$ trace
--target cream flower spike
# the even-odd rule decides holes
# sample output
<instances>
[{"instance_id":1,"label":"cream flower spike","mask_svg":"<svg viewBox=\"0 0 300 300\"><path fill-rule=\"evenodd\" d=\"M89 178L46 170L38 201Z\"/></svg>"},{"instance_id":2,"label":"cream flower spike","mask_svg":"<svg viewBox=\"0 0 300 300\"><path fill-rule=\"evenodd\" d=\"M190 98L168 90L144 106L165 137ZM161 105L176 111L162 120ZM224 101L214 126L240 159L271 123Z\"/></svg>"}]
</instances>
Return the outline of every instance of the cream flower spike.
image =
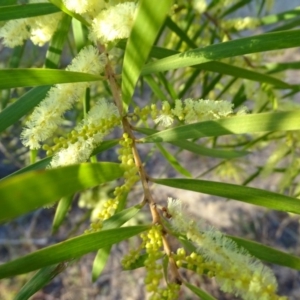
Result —
<instances>
[{"instance_id":1,"label":"cream flower spike","mask_svg":"<svg viewBox=\"0 0 300 300\"><path fill-rule=\"evenodd\" d=\"M22 45L26 39L27 40L30 36L29 26L29 22L28 19L19 19L17 20L12 20L5 23L3 27L0 28L0 38L3 38L3 44L8 47L13 48L16 46Z\"/></svg>"},{"instance_id":2,"label":"cream flower spike","mask_svg":"<svg viewBox=\"0 0 300 300\"><path fill-rule=\"evenodd\" d=\"M93 18L100 13L100 11L107 7L108 4L107 4L105 0L63 0L63 1L65 5L69 10L79 14L87 14Z\"/></svg>"},{"instance_id":3,"label":"cream flower spike","mask_svg":"<svg viewBox=\"0 0 300 300\"><path fill-rule=\"evenodd\" d=\"M46 16L32 17L28 18L13 20L7 22L0 30L0 39L2 36L4 45L11 48L21 45L25 42L24 41L30 38L35 45L42 46L49 41L52 37L57 28L60 21L63 15L62 13L55 13L50 15L52 17Z\"/></svg>"},{"instance_id":4,"label":"cream flower spike","mask_svg":"<svg viewBox=\"0 0 300 300\"><path fill-rule=\"evenodd\" d=\"M92 31L89 36L90 40L94 41L99 41L102 43L106 43L125 38L129 36L133 23L136 4L132 2L124 2L110 7L107 9L101 11L97 17L93 20L92 27Z\"/></svg>"},{"instance_id":5,"label":"cream flower spike","mask_svg":"<svg viewBox=\"0 0 300 300\"><path fill-rule=\"evenodd\" d=\"M196 222L183 212L181 201L168 198L168 211L171 216L171 225L175 231L186 236L197 248L197 252L201 254L207 261L214 262L218 267L215 276L223 291L228 292L241 297L246 300L282 300L287 298L276 295L277 283L274 275L270 269L265 266L256 258L250 255L246 249L240 247L232 240L223 235L221 232L212 227L208 227L201 223Z\"/></svg>"},{"instance_id":6,"label":"cream flower spike","mask_svg":"<svg viewBox=\"0 0 300 300\"><path fill-rule=\"evenodd\" d=\"M103 99L100 99L91 109L87 115L85 119L74 128L74 131L79 133L83 131L83 130L88 132L88 138L79 134L77 137L77 141L73 144L71 140L67 143L66 147L55 154L48 168L53 168L78 163L86 162L89 158L94 148L102 142L104 136L106 136L111 130L113 128L118 125L117 117L119 116L117 108L113 103L110 103ZM102 121L106 122L105 128L97 128ZM117 121L109 121L113 119Z\"/></svg>"},{"instance_id":7,"label":"cream flower spike","mask_svg":"<svg viewBox=\"0 0 300 300\"><path fill-rule=\"evenodd\" d=\"M49 138L63 121L63 114L72 107L72 106L81 96L90 84L82 82L80 83L76 83L58 84L50 89L46 97L34 110L28 121L25 124L26 128L22 132L21 137L23 144L31 149L36 149L40 148L40 142L44 141ZM98 74L102 72L105 65L105 61L102 56L99 56L96 48L92 46L86 46L73 60L71 65L67 67L67 71L74 71L94 74Z\"/></svg>"}]
</instances>

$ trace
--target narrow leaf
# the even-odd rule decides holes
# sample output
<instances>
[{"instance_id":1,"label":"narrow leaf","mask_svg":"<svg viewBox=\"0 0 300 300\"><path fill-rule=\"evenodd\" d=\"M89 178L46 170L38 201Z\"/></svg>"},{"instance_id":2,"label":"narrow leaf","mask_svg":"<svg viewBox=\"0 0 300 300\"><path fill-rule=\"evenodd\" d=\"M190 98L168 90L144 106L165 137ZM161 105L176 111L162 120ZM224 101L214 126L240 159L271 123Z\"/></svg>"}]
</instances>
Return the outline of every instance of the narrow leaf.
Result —
<instances>
[{"instance_id":1,"label":"narrow leaf","mask_svg":"<svg viewBox=\"0 0 300 300\"><path fill-rule=\"evenodd\" d=\"M143 75L191 66L204 63L215 60L243 55L253 53L277 50L291 48L300 46L300 40L299 38L300 30L291 30L289 31L281 31L272 33L268 33L239 39L213 45L202 48L194 49L153 62L148 63L143 69Z\"/></svg>"},{"instance_id":2,"label":"narrow leaf","mask_svg":"<svg viewBox=\"0 0 300 300\"><path fill-rule=\"evenodd\" d=\"M197 154L210 157L221 158L229 159L244 156L250 153L250 152L242 150L227 150L211 148L208 148L197 144L186 140L179 140L181 141L177 141L169 142L169 143L178 147L194 153ZM147 128L135 128L133 129L137 131L148 135L155 133L159 131L153 129Z\"/></svg>"},{"instance_id":3,"label":"narrow leaf","mask_svg":"<svg viewBox=\"0 0 300 300\"><path fill-rule=\"evenodd\" d=\"M235 241L238 245L243 247L247 249L249 253L258 258L264 261L291 268L296 270L300 270L300 258L295 256L262 244L250 240L237 237L233 236L227 236Z\"/></svg>"},{"instance_id":4,"label":"narrow leaf","mask_svg":"<svg viewBox=\"0 0 300 300\"><path fill-rule=\"evenodd\" d=\"M56 232L62 223L64 219L67 214L70 207L71 206L74 196L73 194L68 196L63 197L60 199L56 209L53 221L52 228L52 233Z\"/></svg>"},{"instance_id":5,"label":"narrow leaf","mask_svg":"<svg viewBox=\"0 0 300 300\"><path fill-rule=\"evenodd\" d=\"M56 244L34 252L4 264L0 265L0 278L5 278L26 273L48 266L58 263L72 260L90 252L96 251L96 250L119 242L129 238L149 229L149 225L142 226L136 226L104 230L96 233L86 234Z\"/></svg>"},{"instance_id":6,"label":"narrow leaf","mask_svg":"<svg viewBox=\"0 0 300 300\"><path fill-rule=\"evenodd\" d=\"M45 85L59 84L64 83L83 82L98 81L103 79L101 76L90 74L78 72L72 72L63 70L41 69L4 69L0 70L0 89L4 88L21 87L27 87Z\"/></svg>"},{"instance_id":7,"label":"narrow leaf","mask_svg":"<svg viewBox=\"0 0 300 300\"><path fill-rule=\"evenodd\" d=\"M200 299L205 300L218 300L203 290L193 285L188 283L189 282L184 282L184 285L190 289L194 294L200 297Z\"/></svg>"},{"instance_id":8,"label":"narrow leaf","mask_svg":"<svg viewBox=\"0 0 300 300\"><path fill-rule=\"evenodd\" d=\"M237 116L212 121L208 121L175 127L177 128L168 129L141 139L140 142L161 142L180 141L184 139L218 136L236 134L247 134L259 132L278 131L300 130L300 111L294 110L296 111L276 112L270 112L258 114L253 114Z\"/></svg>"},{"instance_id":9,"label":"narrow leaf","mask_svg":"<svg viewBox=\"0 0 300 300\"><path fill-rule=\"evenodd\" d=\"M0 21L6 21L10 20L17 19L32 17L44 15L55 13L60 11L59 9L52 4L48 3L35 3L33 4L29 4L13 5L9 6L1 7L0 14Z\"/></svg>"},{"instance_id":10,"label":"narrow leaf","mask_svg":"<svg viewBox=\"0 0 300 300\"><path fill-rule=\"evenodd\" d=\"M111 252L112 245L109 245L100 249L99 249L93 262L92 273L92 282L94 282L97 280L104 269L106 265L108 259L110 255L110 250Z\"/></svg>"},{"instance_id":11,"label":"narrow leaf","mask_svg":"<svg viewBox=\"0 0 300 300\"><path fill-rule=\"evenodd\" d=\"M152 179L152 181L158 184L164 185L176 188L192 191L208 194L236 200L276 210L290 212L300 214L300 203L299 199L264 190L248 187L225 183L201 180L191 179Z\"/></svg>"},{"instance_id":12,"label":"narrow leaf","mask_svg":"<svg viewBox=\"0 0 300 300\"><path fill-rule=\"evenodd\" d=\"M2 208L0 211L0 220L7 220L25 213L37 208L53 202L63 197L84 189L92 187L102 183L114 180L122 176L123 172L119 164L113 163L103 162L101 163L87 163L52 169L33 171L14 176L0 182L0 204Z\"/></svg>"},{"instance_id":13,"label":"narrow leaf","mask_svg":"<svg viewBox=\"0 0 300 300\"><path fill-rule=\"evenodd\" d=\"M28 299L46 285L56 276L63 271L64 271L68 264L62 263L58 264L57 266L57 264L46 267L38 271L22 288L18 293L14 299L15 300L23 300Z\"/></svg>"},{"instance_id":14,"label":"narrow leaf","mask_svg":"<svg viewBox=\"0 0 300 300\"><path fill-rule=\"evenodd\" d=\"M58 26L58 28L55 32L49 44L49 47L46 56L45 68L58 68L61 56L62 50L68 34L71 22L71 17L65 14L64 15Z\"/></svg>"},{"instance_id":15,"label":"narrow leaf","mask_svg":"<svg viewBox=\"0 0 300 300\"><path fill-rule=\"evenodd\" d=\"M46 168L50 163L53 156L49 156L31 165L25 167L9 175L2 179L1 180L7 179L7 178L30 171L35 170L41 170ZM92 156L107 150L113 147L117 144L118 144L118 140L116 139L113 140L103 141L99 146L94 149L91 155Z\"/></svg>"},{"instance_id":16,"label":"narrow leaf","mask_svg":"<svg viewBox=\"0 0 300 300\"><path fill-rule=\"evenodd\" d=\"M138 5L138 6L134 23L131 33L128 39L124 57L124 60L122 74L122 93L124 105L126 110L131 100L132 95L141 70L147 59L154 41L165 19L166 15L169 11L174 1L168 0L161 1L157 0L141 0Z\"/></svg>"},{"instance_id":17,"label":"narrow leaf","mask_svg":"<svg viewBox=\"0 0 300 300\"><path fill-rule=\"evenodd\" d=\"M191 173L179 164L179 163L176 158L172 155L164 148L158 143L156 145L158 149L159 149L162 154L174 169L186 177L192 177Z\"/></svg>"},{"instance_id":18,"label":"narrow leaf","mask_svg":"<svg viewBox=\"0 0 300 300\"><path fill-rule=\"evenodd\" d=\"M266 83L276 86L278 88L291 88L292 86L287 83L283 81L265 74L239 67L238 67L220 62L216 62L212 61L212 62L205 63L198 66L195 66L203 70L205 70L222 74L229 75L234 77L247 79L253 81L259 82Z\"/></svg>"},{"instance_id":19,"label":"narrow leaf","mask_svg":"<svg viewBox=\"0 0 300 300\"><path fill-rule=\"evenodd\" d=\"M32 89L22 96L15 102L0 112L0 132L12 125L31 110L35 106L42 101L45 97L51 86L43 86L37 87Z\"/></svg>"}]
</instances>

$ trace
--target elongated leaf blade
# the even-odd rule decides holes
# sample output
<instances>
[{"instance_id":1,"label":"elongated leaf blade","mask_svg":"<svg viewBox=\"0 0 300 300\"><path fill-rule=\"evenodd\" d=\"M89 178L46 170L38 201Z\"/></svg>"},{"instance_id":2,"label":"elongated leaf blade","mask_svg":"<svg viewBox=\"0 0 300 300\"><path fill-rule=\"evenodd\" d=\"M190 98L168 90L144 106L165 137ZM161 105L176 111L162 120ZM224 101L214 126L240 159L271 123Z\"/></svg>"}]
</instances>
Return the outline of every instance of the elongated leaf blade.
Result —
<instances>
[{"instance_id":1,"label":"elongated leaf blade","mask_svg":"<svg viewBox=\"0 0 300 300\"><path fill-rule=\"evenodd\" d=\"M46 56L45 68L53 68L55 69L58 68L60 61L62 50L68 34L72 18L68 15L64 14L64 15L60 22L58 26L58 28L55 32L49 44L49 47Z\"/></svg>"},{"instance_id":2,"label":"elongated leaf blade","mask_svg":"<svg viewBox=\"0 0 300 300\"><path fill-rule=\"evenodd\" d=\"M94 81L98 81L104 79L100 76L91 74L77 72L73 72L61 70L45 69L4 69L0 70L0 89L6 88L21 87L26 87L57 84L63 83L86 82Z\"/></svg>"},{"instance_id":3,"label":"elongated leaf blade","mask_svg":"<svg viewBox=\"0 0 300 300\"><path fill-rule=\"evenodd\" d=\"M92 281L94 282L97 280L104 269L105 267L111 251L112 245L109 245L100 249L99 249L93 262L92 273Z\"/></svg>"},{"instance_id":4,"label":"elongated leaf blade","mask_svg":"<svg viewBox=\"0 0 300 300\"><path fill-rule=\"evenodd\" d=\"M56 276L63 271L67 266L66 264L62 263L58 264L54 265L48 266L38 271L22 288L19 292L14 299L15 300L21 300L28 299L43 287L47 284Z\"/></svg>"},{"instance_id":5,"label":"elongated leaf blade","mask_svg":"<svg viewBox=\"0 0 300 300\"><path fill-rule=\"evenodd\" d=\"M0 112L0 132L4 130L13 124L26 114L35 106L42 101L45 97L51 86L42 86L38 87L32 89L22 96L15 102Z\"/></svg>"},{"instance_id":6,"label":"elongated leaf blade","mask_svg":"<svg viewBox=\"0 0 300 300\"><path fill-rule=\"evenodd\" d=\"M281 31L243 38L209 46L191 50L178 54L153 62L147 64L143 69L143 74L145 75L180 68L192 66L215 60L243 55L253 53L285 49L300 46L300 40L299 38L300 30L291 30L289 31Z\"/></svg>"},{"instance_id":7,"label":"elongated leaf blade","mask_svg":"<svg viewBox=\"0 0 300 300\"><path fill-rule=\"evenodd\" d=\"M208 121L181 126L156 133L140 140L142 142L163 142L180 141L184 139L218 136L236 134L247 134L260 132L277 131L300 130L300 111L294 110L296 111L278 112L273 112L235 116L214 121Z\"/></svg>"},{"instance_id":8,"label":"elongated leaf blade","mask_svg":"<svg viewBox=\"0 0 300 300\"><path fill-rule=\"evenodd\" d=\"M227 236L235 241L238 245L243 247L247 249L252 255L264 261L291 268L296 270L300 270L300 258L295 256L262 244L246 239L238 237L232 236Z\"/></svg>"},{"instance_id":9,"label":"elongated leaf blade","mask_svg":"<svg viewBox=\"0 0 300 300\"><path fill-rule=\"evenodd\" d=\"M4 180L10 177L30 171L37 170L41 170L46 168L50 163L53 156L49 156L31 165L25 167L9 175L2 179L0 180ZM91 155L93 155L92 156L107 150L113 147L118 144L119 141L116 139L113 140L103 141L99 146L94 149Z\"/></svg>"},{"instance_id":10,"label":"elongated leaf blade","mask_svg":"<svg viewBox=\"0 0 300 300\"><path fill-rule=\"evenodd\" d=\"M193 285L188 283L189 282L184 282L184 285L190 289L194 294L200 297L200 299L205 300L218 300L203 290Z\"/></svg>"},{"instance_id":11,"label":"elongated leaf blade","mask_svg":"<svg viewBox=\"0 0 300 300\"><path fill-rule=\"evenodd\" d=\"M157 0L143 0L140 1L137 9L136 16L132 30L128 40L125 52L122 74L122 95L125 108L126 109L131 100L132 95L141 70L147 59L150 52L151 48L169 10L174 1L168 0L161 1Z\"/></svg>"},{"instance_id":12,"label":"elongated leaf blade","mask_svg":"<svg viewBox=\"0 0 300 300\"><path fill-rule=\"evenodd\" d=\"M48 3L33 3L35 4L17 5L13 5L9 6L1 7L0 12L0 21L7 21L9 20L25 18L39 16L59 12L60 10L52 4Z\"/></svg>"},{"instance_id":13,"label":"elongated leaf blade","mask_svg":"<svg viewBox=\"0 0 300 300\"><path fill-rule=\"evenodd\" d=\"M58 263L72 260L90 252L95 251L99 249L119 242L129 238L149 229L148 224L143 226L135 226L105 230L95 233L87 234L76 237L54 245L50 246L4 264L0 265L0 278L4 278L33 271L48 266Z\"/></svg>"},{"instance_id":14,"label":"elongated leaf blade","mask_svg":"<svg viewBox=\"0 0 300 300\"><path fill-rule=\"evenodd\" d=\"M62 223L64 219L67 214L70 207L71 206L74 195L71 195L63 197L59 200L55 213L52 226L52 231L53 233L56 232Z\"/></svg>"},{"instance_id":15,"label":"elongated leaf blade","mask_svg":"<svg viewBox=\"0 0 300 300\"><path fill-rule=\"evenodd\" d=\"M62 197L67 196L78 191L95 186L102 183L114 180L122 176L123 172L119 164L113 163L103 162L101 163L87 163L59 168L27 172L17 176L14 176L0 182L0 204L2 209L0 211L0 220L6 220L25 213L37 208L56 201Z\"/></svg>"},{"instance_id":16,"label":"elongated leaf blade","mask_svg":"<svg viewBox=\"0 0 300 300\"><path fill-rule=\"evenodd\" d=\"M162 154L173 168L180 173L186 177L192 177L191 173L182 166L181 166L176 158L172 155L164 148L159 144L156 144L156 145Z\"/></svg>"},{"instance_id":17,"label":"elongated leaf blade","mask_svg":"<svg viewBox=\"0 0 300 300\"><path fill-rule=\"evenodd\" d=\"M213 195L236 200L276 210L290 212L300 214L300 203L299 199L264 190L248 187L225 183L202 180L190 179L152 179L155 183L172 187L202 193Z\"/></svg>"},{"instance_id":18,"label":"elongated leaf blade","mask_svg":"<svg viewBox=\"0 0 300 300\"><path fill-rule=\"evenodd\" d=\"M205 70L222 74L229 75L234 77L247 79L253 81L271 84L279 88L285 88L283 89L291 88L293 87L289 84L283 81L265 74L239 67L238 67L220 62L210 61L212 62L205 63L198 66L195 66L203 70Z\"/></svg>"},{"instance_id":19,"label":"elongated leaf blade","mask_svg":"<svg viewBox=\"0 0 300 300\"><path fill-rule=\"evenodd\" d=\"M183 149L184 149L194 153L197 154L210 157L221 158L229 159L244 156L250 153L250 152L245 151L241 150L228 150L209 148L199 145L195 143L184 140L179 140L181 141L174 141L169 143ZM159 131L149 128L135 128L136 131L149 135L153 134L158 132Z\"/></svg>"}]
</instances>

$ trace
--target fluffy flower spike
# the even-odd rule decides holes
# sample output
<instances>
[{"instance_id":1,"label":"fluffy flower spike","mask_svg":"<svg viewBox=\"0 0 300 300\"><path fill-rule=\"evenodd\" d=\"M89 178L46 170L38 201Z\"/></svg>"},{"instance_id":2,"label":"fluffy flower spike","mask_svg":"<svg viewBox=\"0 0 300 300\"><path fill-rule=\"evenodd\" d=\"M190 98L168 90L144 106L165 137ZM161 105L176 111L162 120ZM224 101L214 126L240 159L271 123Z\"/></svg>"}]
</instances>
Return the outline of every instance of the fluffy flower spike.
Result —
<instances>
[{"instance_id":1,"label":"fluffy flower spike","mask_svg":"<svg viewBox=\"0 0 300 300\"><path fill-rule=\"evenodd\" d=\"M72 107L73 103L81 97L85 90L90 84L88 83L69 83L65 84L59 84L51 88L46 97L34 110L30 118L26 123L26 127L21 134L23 144L31 149L36 149L40 148L40 142L44 141L48 138L51 137L54 132L63 121L63 114ZM94 74L98 74L104 70L105 60L98 55L97 49L92 46L88 46L83 49L67 68L68 71L74 71Z\"/></svg>"},{"instance_id":2,"label":"fluffy flower spike","mask_svg":"<svg viewBox=\"0 0 300 300\"><path fill-rule=\"evenodd\" d=\"M197 252L201 254L205 260L211 264L215 268L208 273L215 276L223 291L231 293L241 297L246 300L255 300L259 299L270 300L282 300L287 298L276 295L277 283L274 274L256 258L250 255L246 249L240 247L232 240L223 235L221 232L212 227L208 227L195 222L183 212L181 201L169 198L168 205L168 212L172 215L171 224L174 230L182 234L185 234L188 239L194 243L197 248Z\"/></svg>"},{"instance_id":3,"label":"fluffy flower spike","mask_svg":"<svg viewBox=\"0 0 300 300\"><path fill-rule=\"evenodd\" d=\"M106 43L125 38L129 36L133 23L136 4L132 2L126 2L112 6L107 9L101 11L97 17L93 20L92 27L92 31L89 37L91 41L99 41L102 43Z\"/></svg>"}]
</instances>

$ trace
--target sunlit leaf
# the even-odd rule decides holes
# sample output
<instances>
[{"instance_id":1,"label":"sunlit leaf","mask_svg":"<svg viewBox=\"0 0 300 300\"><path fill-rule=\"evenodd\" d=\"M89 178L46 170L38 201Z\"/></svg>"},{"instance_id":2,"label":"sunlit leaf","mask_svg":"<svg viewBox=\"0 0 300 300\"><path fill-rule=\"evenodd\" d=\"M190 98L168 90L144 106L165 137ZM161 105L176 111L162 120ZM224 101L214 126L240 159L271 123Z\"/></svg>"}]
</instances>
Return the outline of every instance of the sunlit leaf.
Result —
<instances>
[{"instance_id":1,"label":"sunlit leaf","mask_svg":"<svg viewBox=\"0 0 300 300\"><path fill-rule=\"evenodd\" d=\"M155 183L181 189L203 193L222 197L230 199L238 200L244 202L256 205L265 207L276 210L290 212L300 214L300 203L299 199L272 192L265 190L242 186L231 184L226 183L202 180L192 179L151 179Z\"/></svg>"},{"instance_id":2,"label":"sunlit leaf","mask_svg":"<svg viewBox=\"0 0 300 300\"><path fill-rule=\"evenodd\" d=\"M102 183L114 180L122 176L123 172L119 164L113 163L104 162L100 163L86 163L78 165L73 165L59 168L27 172L19 175L10 177L0 182L0 204L2 208L0 211L0 220L7 220L30 211L37 208L56 201L63 197L84 189L92 187Z\"/></svg>"},{"instance_id":3,"label":"sunlit leaf","mask_svg":"<svg viewBox=\"0 0 300 300\"><path fill-rule=\"evenodd\" d=\"M37 86L42 85L49 85L63 83L86 82L94 81L98 81L104 79L100 76L91 74L76 72L72 72L63 70L43 69L32 69L0 69L0 88L25 87Z\"/></svg>"},{"instance_id":4,"label":"sunlit leaf","mask_svg":"<svg viewBox=\"0 0 300 300\"><path fill-rule=\"evenodd\" d=\"M1 7L0 12L0 21L5 21L9 20L25 18L38 16L50 14L55 13L60 11L59 9L52 4L48 3L31 3L33 4L29 4L23 5L25 4L16 5Z\"/></svg>"},{"instance_id":5,"label":"sunlit leaf","mask_svg":"<svg viewBox=\"0 0 300 300\"><path fill-rule=\"evenodd\" d=\"M154 41L163 23L165 18L171 7L174 1L168 0L161 1L153 0L141 0L138 5L138 6L134 23L130 36L129 36L125 52L122 73L122 95L125 108L129 105L137 81L141 70L147 59Z\"/></svg>"},{"instance_id":6,"label":"sunlit leaf","mask_svg":"<svg viewBox=\"0 0 300 300\"><path fill-rule=\"evenodd\" d=\"M159 132L144 138L139 141L144 142L163 142L180 141L184 139L218 136L236 134L246 134L260 132L277 131L300 130L300 122L298 122L300 115L300 111L294 110L295 111L277 112L272 112L257 114L253 114L237 116L211 121L207 121L176 127Z\"/></svg>"},{"instance_id":7,"label":"sunlit leaf","mask_svg":"<svg viewBox=\"0 0 300 300\"><path fill-rule=\"evenodd\" d=\"M148 224L143 226L136 226L105 230L96 233L86 234L64 241L29 254L4 264L0 265L0 278L5 278L20 274L26 273L48 266L58 263L70 261L90 252L95 251L98 249L114 244L138 234L148 229Z\"/></svg>"},{"instance_id":8,"label":"sunlit leaf","mask_svg":"<svg viewBox=\"0 0 300 300\"><path fill-rule=\"evenodd\" d=\"M200 64L215 60L232 57L253 53L269 51L290 48L300 46L300 40L299 38L300 30L291 30L289 31L283 31L258 35L234 40L218 44L210 45L206 47L191 50L149 63L143 68L143 74L148 74L171 70Z\"/></svg>"}]
</instances>

